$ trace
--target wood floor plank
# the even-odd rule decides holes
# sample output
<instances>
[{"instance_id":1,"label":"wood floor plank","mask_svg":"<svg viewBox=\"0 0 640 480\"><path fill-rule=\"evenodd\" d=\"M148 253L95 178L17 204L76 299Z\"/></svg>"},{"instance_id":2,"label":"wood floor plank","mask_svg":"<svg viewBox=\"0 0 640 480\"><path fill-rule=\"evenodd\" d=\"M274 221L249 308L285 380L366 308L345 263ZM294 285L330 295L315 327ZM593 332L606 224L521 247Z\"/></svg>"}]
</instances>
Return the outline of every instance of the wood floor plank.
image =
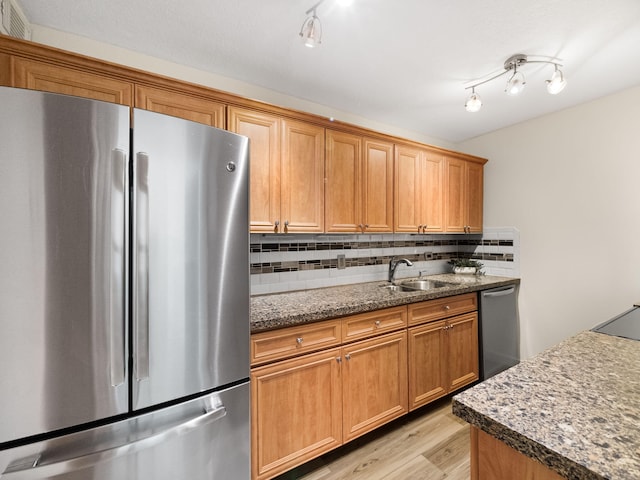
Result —
<instances>
[{"instance_id":1,"label":"wood floor plank","mask_svg":"<svg viewBox=\"0 0 640 480\"><path fill-rule=\"evenodd\" d=\"M445 399L418 410L340 448L276 478L275 480L439 480L469 480L469 425L451 413L450 399Z\"/></svg>"}]
</instances>

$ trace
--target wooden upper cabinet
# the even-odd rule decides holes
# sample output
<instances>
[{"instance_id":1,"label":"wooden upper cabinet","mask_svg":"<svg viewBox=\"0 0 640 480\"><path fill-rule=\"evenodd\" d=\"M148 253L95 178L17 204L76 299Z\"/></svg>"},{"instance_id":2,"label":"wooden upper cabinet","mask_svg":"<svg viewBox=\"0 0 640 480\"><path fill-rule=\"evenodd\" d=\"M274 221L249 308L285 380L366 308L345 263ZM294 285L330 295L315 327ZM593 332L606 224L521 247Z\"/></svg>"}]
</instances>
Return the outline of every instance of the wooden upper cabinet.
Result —
<instances>
[{"instance_id":1,"label":"wooden upper cabinet","mask_svg":"<svg viewBox=\"0 0 640 480\"><path fill-rule=\"evenodd\" d=\"M133 83L81 70L19 57L14 57L11 66L11 86L29 89L76 96L131 106L133 102Z\"/></svg>"},{"instance_id":2,"label":"wooden upper cabinet","mask_svg":"<svg viewBox=\"0 0 640 480\"><path fill-rule=\"evenodd\" d=\"M469 233L481 233L483 229L483 165L471 162L467 162L466 179L467 201L467 224L469 229Z\"/></svg>"},{"instance_id":3,"label":"wooden upper cabinet","mask_svg":"<svg viewBox=\"0 0 640 480\"><path fill-rule=\"evenodd\" d=\"M392 143L364 137L364 155L362 173L362 199L363 203L362 212L365 232L386 233L393 232L393 181L394 147Z\"/></svg>"},{"instance_id":4,"label":"wooden upper cabinet","mask_svg":"<svg viewBox=\"0 0 640 480\"><path fill-rule=\"evenodd\" d=\"M286 233L318 233L324 230L324 128L299 121L284 119L282 129L282 158L281 181L281 220L282 224L279 231Z\"/></svg>"},{"instance_id":5,"label":"wooden upper cabinet","mask_svg":"<svg viewBox=\"0 0 640 480\"><path fill-rule=\"evenodd\" d=\"M425 150L422 166L422 202L421 206L423 210L422 218L424 222L423 228L423 232L430 233L445 232L445 221L444 217L445 213L444 184L445 159L443 155Z\"/></svg>"},{"instance_id":6,"label":"wooden upper cabinet","mask_svg":"<svg viewBox=\"0 0 640 480\"><path fill-rule=\"evenodd\" d=\"M225 105L218 102L181 93L148 86L135 85L135 107L159 113L173 116L219 128L225 128Z\"/></svg>"},{"instance_id":7,"label":"wooden upper cabinet","mask_svg":"<svg viewBox=\"0 0 640 480\"><path fill-rule=\"evenodd\" d=\"M447 157L445 173L446 193L446 232L473 233L482 233L483 213L483 164L456 158Z\"/></svg>"},{"instance_id":8,"label":"wooden upper cabinet","mask_svg":"<svg viewBox=\"0 0 640 480\"><path fill-rule=\"evenodd\" d=\"M422 153L420 149L402 145L395 145L395 176L394 187L395 199L394 232L418 233L423 226L421 205L422 199L422 180L421 173Z\"/></svg>"},{"instance_id":9,"label":"wooden upper cabinet","mask_svg":"<svg viewBox=\"0 0 640 480\"><path fill-rule=\"evenodd\" d=\"M444 158L441 154L427 150L404 145L396 145L395 182L395 220L394 227L396 232L419 233L444 232L444 171L445 163Z\"/></svg>"},{"instance_id":10,"label":"wooden upper cabinet","mask_svg":"<svg viewBox=\"0 0 640 480\"><path fill-rule=\"evenodd\" d=\"M325 232L348 232L361 233L363 228L362 211L362 137L330 130L326 130L326 144L325 173L326 177L325 192Z\"/></svg>"},{"instance_id":11,"label":"wooden upper cabinet","mask_svg":"<svg viewBox=\"0 0 640 480\"><path fill-rule=\"evenodd\" d=\"M326 130L325 187L325 232L350 232L354 233L379 232L393 232L393 144L342 132Z\"/></svg>"},{"instance_id":12,"label":"wooden upper cabinet","mask_svg":"<svg viewBox=\"0 0 640 480\"><path fill-rule=\"evenodd\" d=\"M281 156L280 139L281 120L276 116L250 110L233 107L229 107L228 114L227 128L231 131L248 137L250 141L250 226L251 232L277 233L281 215L280 211L281 197Z\"/></svg>"},{"instance_id":13,"label":"wooden upper cabinet","mask_svg":"<svg viewBox=\"0 0 640 480\"><path fill-rule=\"evenodd\" d=\"M294 233L305 232L314 233L324 231L324 128L307 123L282 118L276 115L237 107L228 107L227 130L246 136L250 139L250 231L257 233Z\"/></svg>"}]
</instances>

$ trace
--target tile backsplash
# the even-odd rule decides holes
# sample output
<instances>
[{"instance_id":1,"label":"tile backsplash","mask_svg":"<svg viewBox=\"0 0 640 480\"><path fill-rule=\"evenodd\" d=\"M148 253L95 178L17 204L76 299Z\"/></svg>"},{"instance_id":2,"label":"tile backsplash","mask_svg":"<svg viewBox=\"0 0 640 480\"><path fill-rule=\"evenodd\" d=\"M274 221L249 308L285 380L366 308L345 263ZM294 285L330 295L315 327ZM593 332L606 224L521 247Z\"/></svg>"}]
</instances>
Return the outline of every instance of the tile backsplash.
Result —
<instances>
[{"instance_id":1,"label":"tile backsplash","mask_svg":"<svg viewBox=\"0 0 640 480\"><path fill-rule=\"evenodd\" d=\"M389 259L395 256L409 259L413 264L412 268L400 264L395 278L410 277L449 272L451 267L447 263L451 258L466 257L482 261L485 274L519 277L519 231L512 227L500 228L486 228L482 235L433 235L387 234L352 235L320 234L314 235L306 234L284 235L251 234L250 270L252 295L272 293L372 281L382 281L387 279ZM343 261L338 262L338 256L344 256Z\"/></svg>"}]
</instances>

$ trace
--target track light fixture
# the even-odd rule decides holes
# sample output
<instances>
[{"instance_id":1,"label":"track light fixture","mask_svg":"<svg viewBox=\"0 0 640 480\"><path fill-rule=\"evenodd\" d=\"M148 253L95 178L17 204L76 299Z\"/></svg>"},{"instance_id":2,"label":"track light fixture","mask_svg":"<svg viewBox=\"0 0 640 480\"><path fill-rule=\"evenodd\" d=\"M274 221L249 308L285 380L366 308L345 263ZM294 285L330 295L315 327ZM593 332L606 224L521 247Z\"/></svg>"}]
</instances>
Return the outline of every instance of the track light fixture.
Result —
<instances>
[{"instance_id":1,"label":"track light fixture","mask_svg":"<svg viewBox=\"0 0 640 480\"><path fill-rule=\"evenodd\" d=\"M304 45L310 48L313 48L321 44L322 28L320 20L317 16L316 9L324 0L321 0L304 13L306 13L306 15L313 14L307 17L302 26L299 34L303 41Z\"/></svg>"},{"instance_id":2,"label":"track light fixture","mask_svg":"<svg viewBox=\"0 0 640 480\"><path fill-rule=\"evenodd\" d=\"M465 107L468 112L475 112L479 111L482 105L479 95L475 92L475 88L488 82L498 78L511 72L505 88L505 93L511 96L516 96L522 92L526 84L525 77L520 68L528 63L546 63L554 66L554 71L550 79L546 80L548 93L552 94L556 94L563 90L566 85L566 81L562 72L558 67L562 67L559 59L544 57L531 58L523 54L517 54L508 58L504 63L504 70L496 74L491 74L480 79L469 82L465 89L471 89L471 93L465 103Z\"/></svg>"},{"instance_id":3,"label":"track light fixture","mask_svg":"<svg viewBox=\"0 0 640 480\"><path fill-rule=\"evenodd\" d=\"M307 18L302 25L299 35L302 39L305 46L313 48L321 44L322 28L320 20L317 15L317 8L326 0L320 0L306 11ZM336 3L341 6L349 6L354 0L336 0Z\"/></svg>"}]
</instances>

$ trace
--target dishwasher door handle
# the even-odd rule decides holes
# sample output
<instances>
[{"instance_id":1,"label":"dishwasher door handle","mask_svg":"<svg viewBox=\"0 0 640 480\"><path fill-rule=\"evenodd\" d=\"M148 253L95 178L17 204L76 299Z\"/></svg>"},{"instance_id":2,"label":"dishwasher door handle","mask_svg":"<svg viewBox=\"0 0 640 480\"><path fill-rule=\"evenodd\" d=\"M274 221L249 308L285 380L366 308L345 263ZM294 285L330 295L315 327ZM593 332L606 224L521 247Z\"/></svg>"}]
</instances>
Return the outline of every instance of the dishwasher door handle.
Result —
<instances>
[{"instance_id":1,"label":"dishwasher door handle","mask_svg":"<svg viewBox=\"0 0 640 480\"><path fill-rule=\"evenodd\" d=\"M515 290L515 286L511 286L502 290L498 290L486 291L482 292L483 297L496 297L508 295L512 294Z\"/></svg>"}]
</instances>

